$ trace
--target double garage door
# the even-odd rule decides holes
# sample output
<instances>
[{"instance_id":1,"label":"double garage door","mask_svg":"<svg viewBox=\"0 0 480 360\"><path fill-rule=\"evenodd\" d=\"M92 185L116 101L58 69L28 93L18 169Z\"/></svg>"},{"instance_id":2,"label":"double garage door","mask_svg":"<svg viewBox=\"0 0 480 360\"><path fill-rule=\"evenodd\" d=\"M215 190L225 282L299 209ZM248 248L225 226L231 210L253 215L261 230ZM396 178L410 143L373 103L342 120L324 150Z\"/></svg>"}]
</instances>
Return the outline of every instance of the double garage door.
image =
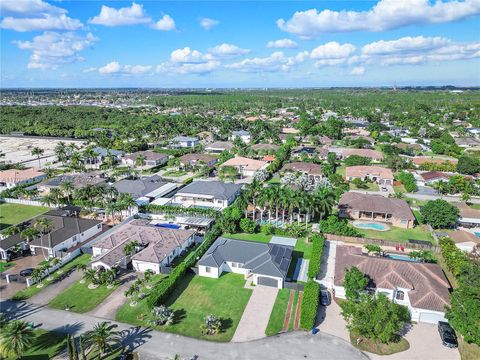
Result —
<instances>
[{"instance_id":1,"label":"double garage door","mask_svg":"<svg viewBox=\"0 0 480 360\"><path fill-rule=\"evenodd\" d=\"M260 285L269 286L273 287L278 288L279 283L277 282L280 281L280 280L268 277L260 276L258 276L257 279L257 284Z\"/></svg>"},{"instance_id":2,"label":"double garage door","mask_svg":"<svg viewBox=\"0 0 480 360\"><path fill-rule=\"evenodd\" d=\"M436 324L440 321L446 321L446 320L443 315L439 314L432 313L428 312L421 312L419 318L419 322L427 323Z\"/></svg>"}]
</instances>

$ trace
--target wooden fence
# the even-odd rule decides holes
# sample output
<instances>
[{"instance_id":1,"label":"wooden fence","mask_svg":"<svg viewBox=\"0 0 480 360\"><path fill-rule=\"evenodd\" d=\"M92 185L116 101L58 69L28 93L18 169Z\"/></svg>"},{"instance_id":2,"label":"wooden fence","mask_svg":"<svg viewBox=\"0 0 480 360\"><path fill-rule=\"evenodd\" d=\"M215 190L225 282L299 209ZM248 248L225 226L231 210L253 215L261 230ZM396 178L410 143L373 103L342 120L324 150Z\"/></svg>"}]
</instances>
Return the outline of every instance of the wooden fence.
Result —
<instances>
[{"instance_id":1,"label":"wooden fence","mask_svg":"<svg viewBox=\"0 0 480 360\"><path fill-rule=\"evenodd\" d=\"M404 242L399 242L377 239L358 237L343 236L331 234L324 234L326 239L332 241L339 241L348 243L365 244L376 244L382 246L387 246L391 247L402 246L405 248L417 250L427 250L435 252L439 252L439 247L432 244L425 243L419 244L420 243Z\"/></svg>"}]
</instances>

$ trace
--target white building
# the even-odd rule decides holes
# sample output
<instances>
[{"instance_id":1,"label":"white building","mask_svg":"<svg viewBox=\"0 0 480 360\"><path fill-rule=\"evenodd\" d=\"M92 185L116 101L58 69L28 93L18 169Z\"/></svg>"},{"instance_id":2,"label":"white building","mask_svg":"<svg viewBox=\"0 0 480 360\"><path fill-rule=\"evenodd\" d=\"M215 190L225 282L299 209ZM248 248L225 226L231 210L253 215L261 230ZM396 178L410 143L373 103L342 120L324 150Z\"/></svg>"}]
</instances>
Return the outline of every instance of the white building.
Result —
<instances>
[{"instance_id":1,"label":"white building","mask_svg":"<svg viewBox=\"0 0 480 360\"><path fill-rule=\"evenodd\" d=\"M232 131L232 134L230 138L232 141L236 139L236 138L240 138L245 144L249 144L251 141L251 134L247 131L243 130L240 130L236 131Z\"/></svg>"},{"instance_id":2,"label":"white building","mask_svg":"<svg viewBox=\"0 0 480 360\"><path fill-rule=\"evenodd\" d=\"M181 205L183 207L205 207L218 210L222 210L231 204L241 192L241 185L232 183L225 183L220 181L196 180L178 191L173 198L172 203Z\"/></svg>"}]
</instances>

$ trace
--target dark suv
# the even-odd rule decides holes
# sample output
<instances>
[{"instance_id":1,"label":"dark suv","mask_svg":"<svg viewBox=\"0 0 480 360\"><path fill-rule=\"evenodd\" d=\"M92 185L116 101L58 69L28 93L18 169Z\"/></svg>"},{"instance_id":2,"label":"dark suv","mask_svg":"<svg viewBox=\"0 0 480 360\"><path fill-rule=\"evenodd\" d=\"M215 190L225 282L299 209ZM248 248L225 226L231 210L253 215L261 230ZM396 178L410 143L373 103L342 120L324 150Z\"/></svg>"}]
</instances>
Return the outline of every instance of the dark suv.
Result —
<instances>
[{"instance_id":1,"label":"dark suv","mask_svg":"<svg viewBox=\"0 0 480 360\"><path fill-rule=\"evenodd\" d=\"M443 345L448 347L451 348L457 348L458 346L457 338L453 329L447 322L443 322L441 321L439 322L438 323L438 329L442 342Z\"/></svg>"}]
</instances>

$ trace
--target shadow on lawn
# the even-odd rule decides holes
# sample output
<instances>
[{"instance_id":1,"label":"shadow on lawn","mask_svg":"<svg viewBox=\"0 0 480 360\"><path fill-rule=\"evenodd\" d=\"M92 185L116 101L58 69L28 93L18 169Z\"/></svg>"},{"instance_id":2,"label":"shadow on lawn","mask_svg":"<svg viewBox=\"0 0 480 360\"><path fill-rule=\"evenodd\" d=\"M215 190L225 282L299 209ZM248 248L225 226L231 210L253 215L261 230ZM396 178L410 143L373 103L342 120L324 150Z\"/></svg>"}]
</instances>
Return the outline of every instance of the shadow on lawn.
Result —
<instances>
[{"instance_id":1,"label":"shadow on lawn","mask_svg":"<svg viewBox=\"0 0 480 360\"><path fill-rule=\"evenodd\" d=\"M186 312L187 313L185 309L179 309L174 311L174 318L172 324L173 325L180 323L186 316Z\"/></svg>"},{"instance_id":2,"label":"shadow on lawn","mask_svg":"<svg viewBox=\"0 0 480 360\"><path fill-rule=\"evenodd\" d=\"M232 319L231 318L227 318L227 319L222 318L220 321L221 321L221 326L220 333L224 333L225 332L230 328L232 327L233 323Z\"/></svg>"},{"instance_id":3,"label":"shadow on lawn","mask_svg":"<svg viewBox=\"0 0 480 360\"><path fill-rule=\"evenodd\" d=\"M66 335L61 333L55 332L46 332L37 336L33 345L30 351L39 351L56 347L54 353L58 353L62 351L66 348ZM48 355L44 354L39 354L37 355L31 355L23 358L28 359L49 359Z\"/></svg>"}]
</instances>

